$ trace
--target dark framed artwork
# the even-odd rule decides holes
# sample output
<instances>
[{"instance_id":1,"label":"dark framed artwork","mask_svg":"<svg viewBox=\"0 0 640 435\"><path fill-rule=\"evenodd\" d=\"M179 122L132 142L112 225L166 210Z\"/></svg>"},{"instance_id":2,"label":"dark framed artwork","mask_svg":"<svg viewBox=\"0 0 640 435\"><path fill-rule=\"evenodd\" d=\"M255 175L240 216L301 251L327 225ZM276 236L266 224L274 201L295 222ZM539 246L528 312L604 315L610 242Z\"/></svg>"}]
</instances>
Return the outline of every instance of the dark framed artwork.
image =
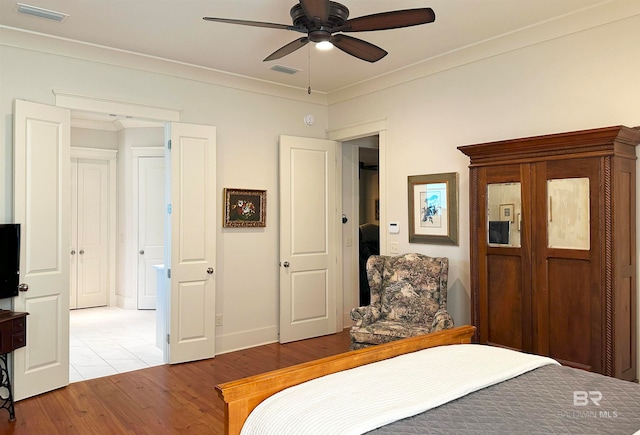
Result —
<instances>
[{"instance_id":1,"label":"dark framed artwork","mask_svg":"<svg viewBox=\"0 0 640 435\"><path fill-rule=\"evenodd\" d=\"M239 228L244 227L266 227L266 190L236 189L224 188L224 212L223 227Z\"/></svg>"},{"instance_id":2,"label":"dark framed artwork","mask_svg":"<svg viewBox=\"0 0 640 435\"><path fill-rule=\"evenodd\" d=\"M515 215L514 211L515 207L514 204L500 204L499 209L500 221L516 222L515 221Z\"/></svg>"},{"instance_id":3,"label":"dark framed artwork","mask_svg":"<svg viewBox=\"0 0 640 435\"><path fill-rule=\"evenodd\" d=\"M409 243L425 243L458 245L458 173L442 173L436 174L408 176L408 205L409 227Z\"/></svg>"}]
</instances>

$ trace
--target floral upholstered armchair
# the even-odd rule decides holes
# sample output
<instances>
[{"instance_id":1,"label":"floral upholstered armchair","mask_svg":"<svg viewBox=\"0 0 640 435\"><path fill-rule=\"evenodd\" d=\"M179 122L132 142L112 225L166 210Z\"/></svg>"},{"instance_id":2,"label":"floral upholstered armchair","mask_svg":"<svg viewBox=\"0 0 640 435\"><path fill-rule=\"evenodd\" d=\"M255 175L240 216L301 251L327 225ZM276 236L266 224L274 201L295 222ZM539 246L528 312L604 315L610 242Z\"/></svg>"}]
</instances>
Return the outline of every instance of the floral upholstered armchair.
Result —
<instances>
[{"instance_id":1,"label":"floral upholstered armchair","mask_svg":"<svg viewBox=\"0 0 640 435\"><path fill-rule=\"evenodd\" d=\"M410 253L394 257L377 255L370 256L367 262L367 274L371 292L371 305L353 308L350 313L352 319L356 322L351 329L351 349L358 349L399 339L452 328L454 324L453 319L446 309L448 270L448 257L431 257L416 253Z\"/></svg>"}]
</instances>

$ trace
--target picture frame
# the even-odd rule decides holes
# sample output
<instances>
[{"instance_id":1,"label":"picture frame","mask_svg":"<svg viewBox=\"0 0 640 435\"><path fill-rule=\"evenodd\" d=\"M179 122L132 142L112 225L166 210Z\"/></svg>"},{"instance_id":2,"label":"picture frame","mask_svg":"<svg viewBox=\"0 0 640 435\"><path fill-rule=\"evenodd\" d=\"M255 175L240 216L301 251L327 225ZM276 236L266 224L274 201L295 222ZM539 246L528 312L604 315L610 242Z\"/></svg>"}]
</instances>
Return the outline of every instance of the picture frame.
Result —
<instances>
[{"instance_id":1,"label":"picture frame","mask_svg":"<svg viewBox=\"0 0 640 435\"><path fill-rule=\"evenodd\" d=\"M224 212L223 223L223 227L230 228L239 228L266 227L266 190L225 188L223 196L224 200L223 208Z\"/></svg>"},{"instance_id":2,"label":"picture frame","mask_svg":"<svg viewBox=\"0 0 640 435\"><path fill-rule=\"evenodd\" d=\"M445 173L409 176L408 182L409 243L442 244L458 245L458 172Z\"/></svg>"},{"instance_id":3,"label":"picture frame","mask_svg":"<svg viewBox=\"0 0 640 435\"><path fill-rule=\"evenodd\" d=\"M506 221L514 223L515 221L515 208L514 204L500 204L499 207L499 220L502 221Z\"/></svg>"}]
</instances>

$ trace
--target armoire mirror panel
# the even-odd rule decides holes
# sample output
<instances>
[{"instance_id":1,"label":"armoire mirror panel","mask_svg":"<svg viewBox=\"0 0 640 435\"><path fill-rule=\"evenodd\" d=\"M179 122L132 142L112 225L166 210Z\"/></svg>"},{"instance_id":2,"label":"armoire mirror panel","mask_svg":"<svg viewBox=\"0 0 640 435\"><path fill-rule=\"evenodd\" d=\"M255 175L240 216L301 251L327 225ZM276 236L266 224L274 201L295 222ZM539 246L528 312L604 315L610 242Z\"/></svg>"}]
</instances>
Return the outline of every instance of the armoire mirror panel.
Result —
<instances>
[{"instance_id":1,"label":"armoire mirror panel","mask_svg":"<svg viewBox=\"0 0 640 435\"><path fill-rule=\"evenodd\" d=\"M548 215L547 220L548 248L590 250L590 235L589 178L584 178L547 179L548 201L547 205Z\"/></svg>"},{"instance_id":2,"label":"armoire mirror panel","mask_svg":"<svg viewBox=\"0 0 640 435\"><path fill-rule=\"evenodd\" d=\"M521 183L517 182L509 183L496 183L487 185L487 242L490 246L513 247L521 247Z\"/></svg>"}]
</instances>

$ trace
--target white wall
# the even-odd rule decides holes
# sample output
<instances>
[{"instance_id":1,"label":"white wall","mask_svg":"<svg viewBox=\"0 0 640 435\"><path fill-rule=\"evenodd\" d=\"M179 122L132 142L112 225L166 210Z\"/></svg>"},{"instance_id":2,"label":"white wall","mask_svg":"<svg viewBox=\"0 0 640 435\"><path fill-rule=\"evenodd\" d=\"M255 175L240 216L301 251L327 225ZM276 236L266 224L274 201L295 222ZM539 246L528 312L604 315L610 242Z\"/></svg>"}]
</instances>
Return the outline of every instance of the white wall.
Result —
<instances>
[{"instance_id":1,"label":"white wall","mask_svg":"<svg viewBox=\"0 0 640 435\"><path fill-rule=\"evenodd\" d=\"M118 150L118 133L115 131L80 128L76 128L72 127L70 134L70 142L72 147L96 148Z\"/></svg>"},{"instance_id":2,"label":"white wall","mask_svg":"<svg viewBox=\"0 0 640 435\"><path fill-rule=\"evenodd\" d=\"M386 175L381 175L381 183L386 183L386 220L401 222L401 232L397 235L388 235L387 243L399 242L401 252L413 252L450 257L449 286L449 308L457 324L470 322L469 289L469 197L468 158L457 150L458 146L497 140L615 125L640 126L640 61L638 42L640 38L640 15L607 25L456 67L380 91L330 105L330 130L378 119L387 119ZM407 176L444 172L459 172L459 247L408 243Z\"/></svg>"},{"instance_id":3,"label":"white wall","mask_svg":"<svg viewBox=\"0 0 640 435\"><path fill-rule=\"evenodd\" d=\"M218 229L218 263L216 269L217 309L224 318L224 326L217 328L217 352L269 342L277 340L278 320L278 268L277 147L279 134L323 138L328 124L328 107L316 103L296 100L224 87L196 80L189 80L172 76L50 54L0 44L0 180L0 221L10 221L12 217L12 123L13 101L18 98L55 106L54 89L63 91L147 105L173 108L180 111L180 122L213 125L217 127L217 181L220 199L223 187L267 189L267 227L257 229ZM312 127L302 121L305 114L314 114L316 122Z\"/></svg>"}]
</instances>

